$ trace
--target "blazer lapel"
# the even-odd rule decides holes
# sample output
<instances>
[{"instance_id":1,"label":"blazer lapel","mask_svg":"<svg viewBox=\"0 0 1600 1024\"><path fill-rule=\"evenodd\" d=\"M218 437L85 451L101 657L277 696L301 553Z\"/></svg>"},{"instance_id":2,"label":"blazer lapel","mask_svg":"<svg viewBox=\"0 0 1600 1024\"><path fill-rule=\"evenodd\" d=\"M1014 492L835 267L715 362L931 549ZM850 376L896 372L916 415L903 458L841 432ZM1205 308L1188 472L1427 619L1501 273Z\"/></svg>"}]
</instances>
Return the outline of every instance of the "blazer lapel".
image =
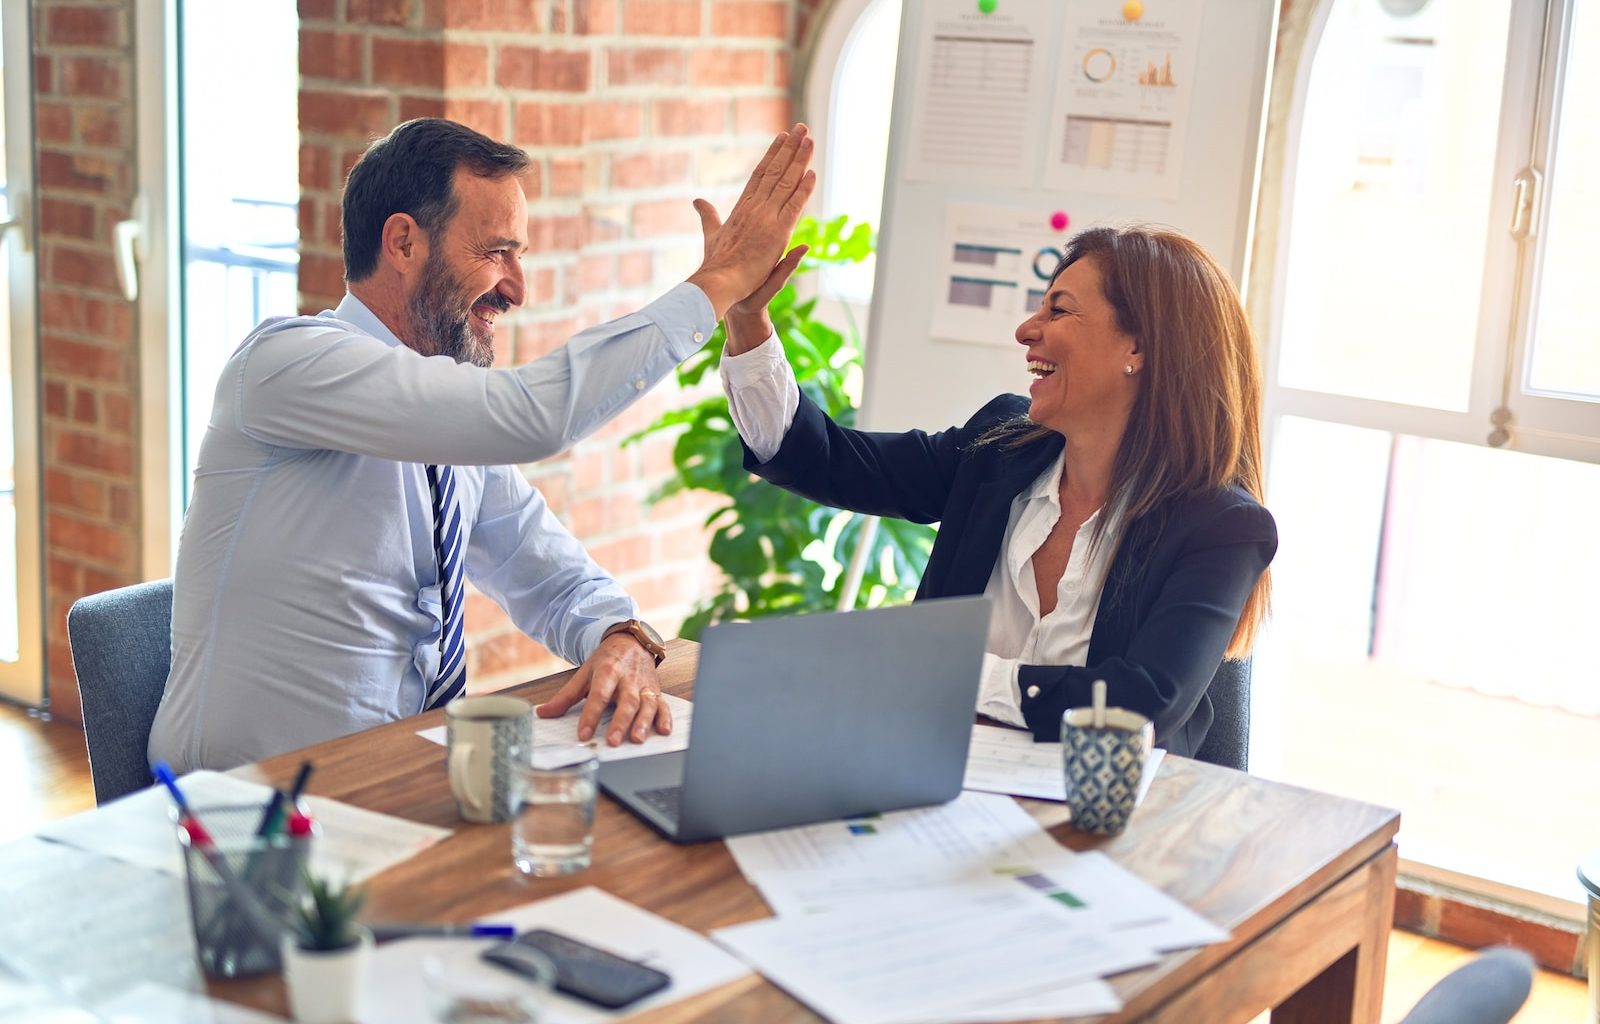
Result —
<instances>
[{"instance_id":1,"label":"blazer lapel","mask_svg":"<svg viewBox=\"0 0 1600 1024\"><path fill-rule=\"evenodd\" d=\"M948 595L982 594L991 576L1003 542L1013 500L1020 492L1029 487L1051 463L1059 452L1060 442L1040 442L1001 460L995 477L976 486L962 533L956 540L957 545L942 592Z\"/></svg>"}]
</instances>

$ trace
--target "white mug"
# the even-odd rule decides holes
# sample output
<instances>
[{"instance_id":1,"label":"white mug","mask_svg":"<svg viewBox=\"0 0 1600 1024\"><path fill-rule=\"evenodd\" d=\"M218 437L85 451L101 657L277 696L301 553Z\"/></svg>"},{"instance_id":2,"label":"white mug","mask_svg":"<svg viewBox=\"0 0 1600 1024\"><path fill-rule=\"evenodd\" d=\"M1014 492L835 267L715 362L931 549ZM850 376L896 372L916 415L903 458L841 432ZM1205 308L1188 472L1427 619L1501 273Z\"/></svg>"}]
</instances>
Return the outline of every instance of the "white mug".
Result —
<instances>
[{"instance_id":1,"label":"white mug","mask_svg":"<svg viewBox=\"0 0 1600 1024\"><path fill-rule=\"evenodd\" d=\"M514 815L515 785L513 761L518 752L529 751L532 741L532 706L525 701L509 696L481 696L456 699L446 706L447 734L447 767L450 789L463 819L481 823L509 820Z\"/></svg>"}]
</instances>

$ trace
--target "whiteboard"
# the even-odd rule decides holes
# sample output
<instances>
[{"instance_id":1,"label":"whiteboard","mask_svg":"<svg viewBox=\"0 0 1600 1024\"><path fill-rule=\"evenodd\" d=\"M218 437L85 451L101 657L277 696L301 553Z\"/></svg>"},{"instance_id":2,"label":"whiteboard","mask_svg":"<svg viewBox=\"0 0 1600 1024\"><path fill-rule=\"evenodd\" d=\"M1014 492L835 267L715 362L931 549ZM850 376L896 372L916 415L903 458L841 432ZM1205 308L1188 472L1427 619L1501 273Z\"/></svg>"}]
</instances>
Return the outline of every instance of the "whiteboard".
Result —
<instances>
[{"instance_id":1,"label":"whiteboard","mask_svg":"<svg viewBox=\"0 0 1600 1024\"><path fill-rule=\"evenodd\" d=\"M1277 0L1141 0L1143 18L1173 17L1186 24L1194 58L1187 67L1181 49L1174 73L1185 91L1186 115L1170 122L1180 159L1170 160L1164 181L1130 174L1104 176L1087 185L1062 186L1064 162L1087 159L1064 132L1061 99L1085 79L1107 74L1114 62L1085 35L1086 9L1122 11L1122 0L997 0L993 16L980 14L976 0L910 0L903 7L860 423L871 430L940 429L961 423L998 393L1023 393L1030 382L1012 332L1022 315L980 336L952 304L951 219L982 217L1036 227L1047 247L1096 224L1155 223L1176 228L1204 245L1239 284L1246 265L1277 10ZM1007 152L1005 137L994 143L979 137L1005 131L1010 121L1025 137L1015 168L961 166L965 156ZM959 71L986 85L971 92L972 102L997 104L970 114L967 132L952 131L950 118L962 115L948 88ZM1002 15L1034 30L1032 46L1004 46L1019 40L973 41ZM1140 56L1141 75L1167 76L1165 62ZM1050 262L1035 248L1020 255L1024 264ZM1032 79L1022 77L1015 51L1025 51ZM1016 104L997 105L1008 87L1020 99ZM1071 220L1064 231L1050 223L1061 212ZM941 154L955 161L941 173L936 164Z\"/></svg>"}]
</instances>

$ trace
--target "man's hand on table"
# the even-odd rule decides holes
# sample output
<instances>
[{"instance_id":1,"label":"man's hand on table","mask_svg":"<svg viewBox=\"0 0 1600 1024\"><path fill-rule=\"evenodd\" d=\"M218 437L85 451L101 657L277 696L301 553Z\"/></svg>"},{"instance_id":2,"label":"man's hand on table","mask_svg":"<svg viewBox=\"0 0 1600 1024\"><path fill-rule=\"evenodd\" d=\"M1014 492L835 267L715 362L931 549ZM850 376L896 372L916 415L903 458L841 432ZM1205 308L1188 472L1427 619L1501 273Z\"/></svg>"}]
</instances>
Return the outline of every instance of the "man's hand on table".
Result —
<instances>
[{"instance_id":1,"label":"man's hand on table","mask_svg":"<svg viewBox=\"0 0 1600 1024\"><path fill-rule=\"evenodd\" d=\"M641 644L625 632L606 637L566 684L548 701L538 706L536 712L540 718L558 718L580 701L586 702L578 722L578 737L585 741L593 735L605 710L614 703L616 707L604 740L613 747L625 741L644 742L653 729L663 735L672 732L671 710L661 696L654 658Z\"/></svg>"}]
</instances>

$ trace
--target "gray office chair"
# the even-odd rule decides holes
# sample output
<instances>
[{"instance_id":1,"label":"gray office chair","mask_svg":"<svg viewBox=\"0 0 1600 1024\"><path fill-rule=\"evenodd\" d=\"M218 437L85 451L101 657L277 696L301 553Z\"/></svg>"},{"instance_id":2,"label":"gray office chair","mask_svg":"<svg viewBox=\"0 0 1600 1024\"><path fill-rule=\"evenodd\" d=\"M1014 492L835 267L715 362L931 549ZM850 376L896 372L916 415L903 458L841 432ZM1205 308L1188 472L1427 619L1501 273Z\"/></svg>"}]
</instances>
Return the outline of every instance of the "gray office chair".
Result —
<instances>
[{"instance_id":1,"label":"gray office chair","mask_svg":"<svg viewBox=\"0 0 1600 1024\"><path fill-rule=\"evenodd\" d=\"M1522 1007L1531 990L1535 968L1533 960L1526 952L1510 947L1495 947L1483 951L1478 957L1447 975L1427 992L1400 1024L1508 1024Z\"/></svg>"},{"instance_id":2,"label":"gray office chair","mask_svg":"<svg viewBox=\"0 0 1600 1024\"><path fill-rule=\"evenodd\" d=\"M1248 771L1250 720L1251 660L1223 660L1207 691L1212 704L1215 717L1205 739L1194 756L1198 760L1242 771Z\"/></svg>"},{"instance_id":3,"label":"gray office chair","mask_svg":"<svg viewBox=\"0 0 1600 1024\"><path fill-rule=\"evenodd\" d=\"M146 754L150 729L170 671L172 580L164 579L91 595L74 602L67 619L68 635L81 698L85 734L97 804L102 804L150 784L151 777Z\"/></svg>"}]
</instances>

